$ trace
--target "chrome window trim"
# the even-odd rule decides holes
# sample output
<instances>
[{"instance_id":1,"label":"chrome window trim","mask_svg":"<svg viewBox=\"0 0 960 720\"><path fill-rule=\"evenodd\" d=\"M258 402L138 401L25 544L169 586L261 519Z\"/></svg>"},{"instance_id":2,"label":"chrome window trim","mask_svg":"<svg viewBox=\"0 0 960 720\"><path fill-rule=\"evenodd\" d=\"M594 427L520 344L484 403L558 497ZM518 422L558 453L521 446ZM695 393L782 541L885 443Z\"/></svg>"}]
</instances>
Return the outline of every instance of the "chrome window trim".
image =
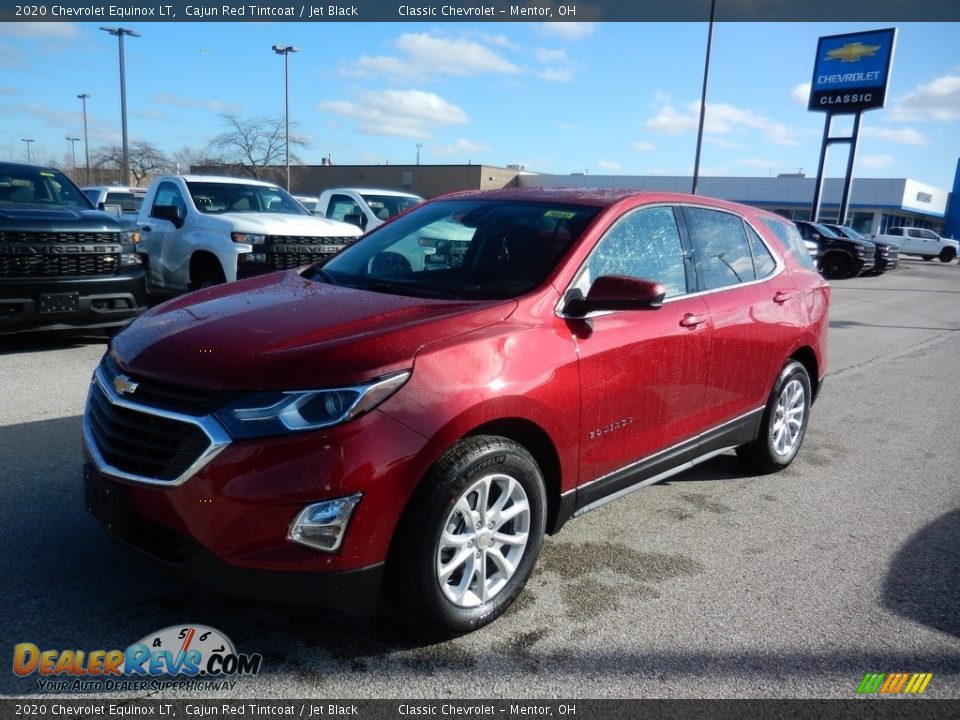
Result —
<instances>
[{"instance_id":1,"label":"chrome window trim","mask_svg":"<svg viewBox=\"0 0 960 720\"><path fill-rule=\"evenodd\" d=\"M183 484L208 464L232 442L231 438L223 427L211 416L191 416L147 406L128 401L117 394L103 375L102 368L98 366L91 381L87 399L87 409L90 405L92 393L99 390L104 393L108 402L115 406L145 414L176 421L196 426L205 434L210 443L207 449L178 477L169 481L160 480L127 472L113 466L104 458L96 444L89 418L89 411L84 411L83 422L83 430L84 442L99 472L114 478L160 487L175 487Z\"/></svg>"}]
</instances>

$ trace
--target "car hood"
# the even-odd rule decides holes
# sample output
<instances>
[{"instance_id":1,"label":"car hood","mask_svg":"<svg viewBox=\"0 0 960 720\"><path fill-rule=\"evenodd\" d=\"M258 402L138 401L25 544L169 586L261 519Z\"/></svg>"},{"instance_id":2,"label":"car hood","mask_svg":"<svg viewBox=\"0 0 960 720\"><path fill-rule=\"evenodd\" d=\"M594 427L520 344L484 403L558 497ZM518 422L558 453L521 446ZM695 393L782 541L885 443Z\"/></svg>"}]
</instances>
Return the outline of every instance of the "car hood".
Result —
<instances>
[{"instance_id":1,"label":"car hood","mask_svg":"<svg viewBox=\"0 0 960 720\"><path fill-rule=\"evenodd\" d=\"M293 270L202 290L163 304L145 313L112 340L114 358L127 372L181 385L203 388L247 390L291 390L348 384L412 366L415 354L429 343L485 327L507 318L516 306L516 300L470 301L415 298L335 286L306 279Z\"/></svg>"},{"instance_id":2,"label":"car hood","mask_svg":"<svg viewBox=\"0 0 960 720\"><path fill-rule=\"evenodd\" d=\"M274 213L241 212L239 213L224 213L211 216L228 222L239 230L247 233L272 235L340 237L358 237L363 233L360 229L350 224L309 215L297 215Z\"/></svg>"},{"instance_id":3,"label":"car hood","mask_svg":"<svg viewBox=\"0 0 960 720\"><path fill-rule=\"evenodd\" d=\"M115 232L136 229L136 224L127 219L98 210L61 207L50 207L28 206L26 207L5 207L0 210L0 217L6 230L72 232L86 231Z\"/></svg>"}]
</instances>

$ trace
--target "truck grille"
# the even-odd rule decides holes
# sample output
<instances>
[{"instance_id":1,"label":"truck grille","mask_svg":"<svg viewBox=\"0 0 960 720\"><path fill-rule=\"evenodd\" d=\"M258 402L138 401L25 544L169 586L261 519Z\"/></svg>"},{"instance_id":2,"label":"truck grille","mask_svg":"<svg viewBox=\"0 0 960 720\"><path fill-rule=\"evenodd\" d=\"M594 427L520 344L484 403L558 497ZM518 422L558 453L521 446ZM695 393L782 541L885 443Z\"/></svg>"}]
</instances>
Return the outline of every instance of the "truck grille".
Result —
<instances>
[{"instance_id":1,"label":"truck grille","mask_svg":"<svg viewBox=\"0 0 960 720\"><path fill-rule=\"evenodd\" d=\"M85 256L75 255L20 255L0 254L0 278L62 277L73 276L93 276L114 275L118 272L120 257L116 254L103 254Z\"/></svg>"},{"instance_id":2,"label":"truck grille","mask_svg":"<svg viewBox=\"0 0 960 720\"><path fill-rule=\"evenodd\" d=\"M0 243L99 243L120 244L121 240L119 233L113 232L46 232L0 231Z\"/></svg>"},{"instance_id":3,"label":"truck grille","mask_svg":"<svg viewBox=\"0 0 960 720\"><path fill-rule=\"evenodd\" d=\"M212 442L198 425L115 405L110 401L99 384L94 383L89 394L86 413L87 425L100 456L109 467L140 478L167 483L171 483L182 477L210 448Z\"/></svg>"},{"instance_id":4,"label":"truck grille","mask_svg":"<svg viewBox=\"0 0 960 720\"><path fill-rule=\"evenodd\" d=\"M287 236L267 236L267 262L275 270L292 269L313 263L331 256L355 240L355 238L333 237Z\"/></svg>"}]
</instances>

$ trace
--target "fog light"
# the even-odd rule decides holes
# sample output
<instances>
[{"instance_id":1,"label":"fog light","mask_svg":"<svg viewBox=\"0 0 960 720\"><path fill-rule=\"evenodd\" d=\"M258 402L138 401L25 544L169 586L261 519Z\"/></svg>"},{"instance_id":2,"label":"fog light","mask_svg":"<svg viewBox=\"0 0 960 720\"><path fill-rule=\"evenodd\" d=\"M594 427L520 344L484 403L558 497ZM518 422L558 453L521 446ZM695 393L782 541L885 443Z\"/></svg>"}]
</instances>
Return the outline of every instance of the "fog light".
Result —
<instances>
[{"instance_id":1,"label":"fog light","mask_svg":"<svg viewBox=\"0 0 960 720\"><path fill-rule=\"evenodd\" d=\"M362 497L361 492L351 496L326 501L309 505L302 510L292 524L288 534L289 539L300 544L325 552L336 552L340 546L352 513Z\"/></svg>"},{"instance_id":2,"label":"fog light","mask_svg":"<svg viewBox=\"0 0 960 720\"><path fill-rule=\"evenodd\" d=\"M142 257L137 253L123 253L121 256L121 267L127 267L142 265Z\"/></svg>"}]
</instances>

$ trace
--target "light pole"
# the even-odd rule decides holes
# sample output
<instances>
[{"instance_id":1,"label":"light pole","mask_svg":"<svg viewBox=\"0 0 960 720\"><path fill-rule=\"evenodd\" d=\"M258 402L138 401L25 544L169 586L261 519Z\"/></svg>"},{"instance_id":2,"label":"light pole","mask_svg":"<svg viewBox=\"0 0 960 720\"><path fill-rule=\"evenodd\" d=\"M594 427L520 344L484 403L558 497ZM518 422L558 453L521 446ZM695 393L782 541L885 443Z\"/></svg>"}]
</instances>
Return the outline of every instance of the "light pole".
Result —
<instances>
[{"instance_id":1,"label":"light pole","mask_svg":"<svg viewBox=\"0 0 960 720\"><path fill-rule=\"evenodd\" d=\"M85 180L86 184L90 184L90 162L89 155L88 134L87 117L86 100L91 96L87 93L77 94L77 98L82 100L84 135L85 163Z\"/></svg>"},{"instance_id":2,"label":"light pole","mask_svg":"<svg viewBox=\"0 0 960 720\"><path fill-rule=\"evenodd\" d=\"M20 140L26 144L27 150L27 162L32 163L30 147L30 144L34 142L34 139L23 138Z\"/></svg>"},{"instance_id":3,"label":"light pole","mask_svg":"<svg viewBox=\"0 0 960 720\"><path fill-rule=\"evenodd\" d=\"M70 137L69 136L65 139L70 142L71 146L72 159L73 177L75 183L76 181L76 173L77 169L76 160L75 147L80 138Z\"/></svg>"},{"instance_id":4,"label":"light pole","mask_svg":"<svg viewBox=\"0 0 960 720\"><path fill-rule=\"evenodd\" d=\"M699 177L700 161L705 119L707 89L713 33L715 18L716 0L711 0L709 24L702 89L699 119L692 184L691 194L697 194Z\"/></svg>"},{"instance_id":5,"label":"light pole","mask_svg":"<svg viewBox=\"0 0 960 720\"><path fill-rule=\"evenodd\" d=\"M419 166L420 164L420 151L422 147L422 143L417 143L416 146L417 150L416 159L416 165Z\"/></svg>"},{"instance_id":6,"label":"light pole","mask_svg":"<svg viewBox=\"0 0 960 720\"><path fill-rule=\"evenodd\" d=\"M129 185L129 158L127 124L125 78L124 36L140 37L139 33L125 28L119 28L101 27L100 29L118 38L119 46L120 89L121 99L122 141L122 179L124 185Z\"/></svg>"},{"instance_id":7,"label":"light pole","mask_svg":"<svg viewBox=\"0 0 960 720\"><path fill-rule=\"evenodd\" d=\"M288 62L289 54L293 52L298 52L298 48L294 46L289 46L273 45L272 48L274 52L284 57L285 95L285 116L286 134L285 145L286 167L286 190L290 192L291 181L290 180L290 155L289 151L290 137L289 94L289 83Z\"/></svg>"}]
</instances>

